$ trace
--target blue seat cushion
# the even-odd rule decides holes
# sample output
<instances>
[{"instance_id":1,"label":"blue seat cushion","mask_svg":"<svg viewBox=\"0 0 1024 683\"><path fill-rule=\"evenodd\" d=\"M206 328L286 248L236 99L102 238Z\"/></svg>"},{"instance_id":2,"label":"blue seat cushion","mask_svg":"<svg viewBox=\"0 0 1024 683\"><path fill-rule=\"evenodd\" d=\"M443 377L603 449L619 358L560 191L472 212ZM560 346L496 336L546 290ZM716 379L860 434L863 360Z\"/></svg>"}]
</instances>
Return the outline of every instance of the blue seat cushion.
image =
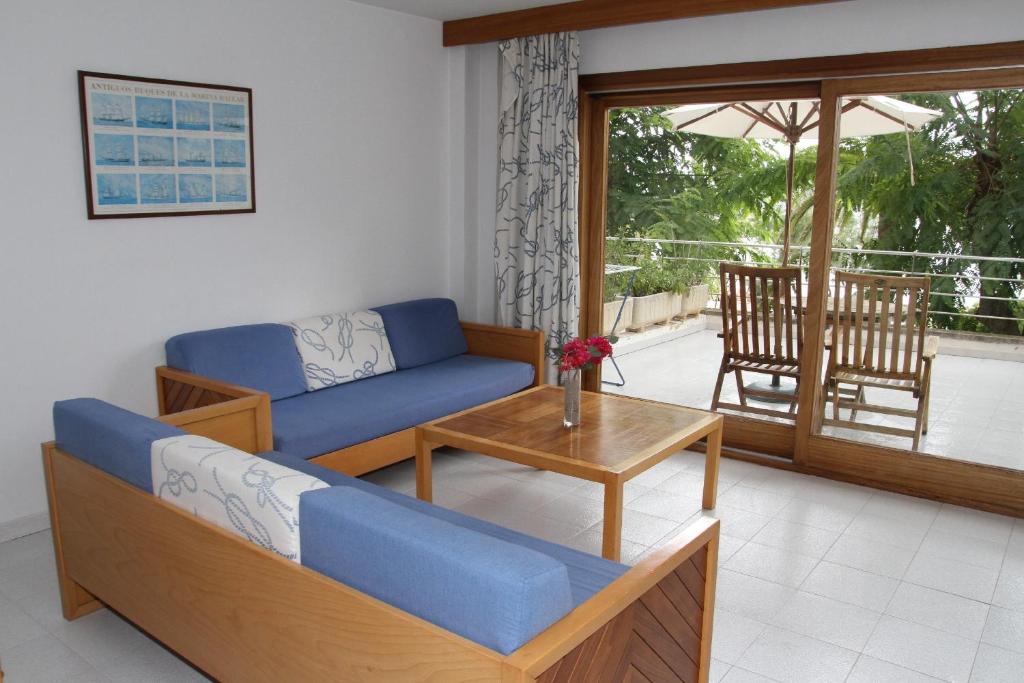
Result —
<instances>
[{"instance_id":1,"label":"blue seat cushion","mask_svg":"<svg viewBox=\"0 0 1024 683\"><path fill-rule=\"evenodd\" d=\"M566 566L547 555L453 524L394 503L376 495L348 486L340 486L304 493L300 499L302 564L381 600L503 654L509 654L573 609Z\"/></svg>"},{"instance_id":2,"label":"blue seat cushion","mask_svg":"<svg viewBox=\"0 0 1024 683\"><path fill-rule=\"evenodd\" d=\"M534 371L530 364L480 356L460 355L443 361L349 383L273 402L271 406L275 449L307 458L331 452L509 395L532 384Z\"/></svg>"},{"instance_id":3,"label":"blue seat cushion","mask_svg":"<svg viewBox=\"0 0 1024 683\"><path fill-rule=\"evenodd\" d=\"M74 456L145 491L152 493L151 458L151 443L156 440L186 434L180 429L131 412L94 398L79 398L56 402L52 408L56 443L61 450Z\"/></svg>"},{"instance_id":4,"label":"blue seat cushion","mask_svg":"<svg viewBox=\"0 0 1024 683\"><path fill-rule=\"evenodd\" d=\"M165 345L167 363L170 367L268 393L273 401L305 393L307 388L302 366L291 328L280 324L254 324L186 333L170 338Z\"/></svg>"},{"instance_id":5,"label":"blue seat cushion","mask_svg":"<svg viewBox=\"0 0 1024 683\"><path fill-rule=\"evenodd\" d=\"M630 569L624 565L553 543L448 509L431 504L358 478L351 477L289 454L277 452L265 452L259 456L299 471L319 478L333 486L350 486L381 497L394 503L464 528L473 530L545 554L562 563L567 568L574 607L578 606Z\"/></svg>"},{"instance_id":6,"label":"blue seat cushion","mask_svg":"<svg viewBox=\"0 0 1024 683\"><path fill-rule=\"evenodd\" d=\"M432 363L463 354L468 351L468 345L460 325L456 305L451 299L429 298L388 305L372 309L381 315L385 329L398 369L408 369Z\"/></svg>"}]
</instances>

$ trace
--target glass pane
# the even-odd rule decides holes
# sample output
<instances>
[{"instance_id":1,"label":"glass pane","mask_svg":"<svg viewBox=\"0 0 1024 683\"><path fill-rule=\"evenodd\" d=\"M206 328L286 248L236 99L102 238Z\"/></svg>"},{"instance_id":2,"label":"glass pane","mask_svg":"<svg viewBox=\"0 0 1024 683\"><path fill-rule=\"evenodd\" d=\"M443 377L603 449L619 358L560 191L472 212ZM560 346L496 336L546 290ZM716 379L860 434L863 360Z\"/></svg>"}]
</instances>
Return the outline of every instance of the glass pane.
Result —
<instances>
[{"instance_id":1,"label":"glass pane","mask_svg":"<svg viewBox=\"0 0 1024 683\"><path fill-rule=\"evenodd\" d=\"M603 368L604 391L708 409L720 384L719 410L791 424L795 416L795 372L800 356L798 333L806 294L805 276L812 219L818 103L815 99L755 102L727 102L669 107L622 108L610 112L603 330L618 336L614 364ZM797 268L788 280L774 280L785 273L769 271L733 301L748 312L723 324L720 270L723 264L776 269L785 262ZM748 336L730 356L726 339L737 339L741 327ZM785 249L787 214L790 218L790 250ZM734 363L721 373L724 354Z\"/></svg>"},{"instance_id":2,"label":"glass pane","mask_svg":"<svg viewBox=\"0 0 1024 683\"><path fill-rule=\"evenodd\" d=\"M1024 346L1021 342L1024 244L1024 91L1014 89L849 98L844 104L833 261L830 319L839 345L832 349L826 372L829 391L823 434L899 448L916 449L931 454L1019 469L1024 468ZM922 290L909 287L916 279L924 283ZM867 303L857 313L861 296Z\"/></svg>"}]
</instances>

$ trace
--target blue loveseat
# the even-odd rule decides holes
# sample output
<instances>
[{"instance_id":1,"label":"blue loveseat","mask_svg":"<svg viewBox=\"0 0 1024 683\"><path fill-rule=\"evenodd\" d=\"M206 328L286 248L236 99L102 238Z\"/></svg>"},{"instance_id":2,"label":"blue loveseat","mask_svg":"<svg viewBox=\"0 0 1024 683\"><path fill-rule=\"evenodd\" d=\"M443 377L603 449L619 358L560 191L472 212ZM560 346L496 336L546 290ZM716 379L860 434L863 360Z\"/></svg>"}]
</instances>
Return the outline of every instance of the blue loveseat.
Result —
<instances>
[{"instance_id":1,"label":"blue loveseat","mask_svg":"<svg viewBox=\"0 0 1024 683\"><path fill-rule=\"evenodd\" d=\"M421 299L369 309L380 316L398 370L318 390L309 390L292 328L285 324L269 323L192 332L175 336L166 342L167 367L157 368L158 396L162 415L254 396L266 396L265 417L272 435L256 434L246 441L231 444L250 451L276 449L352 475L358 475L414 455L414 426L535 386L543 377L543 335L539 332L459 322L456 304L449 299Z\"/></svg>"},{"instance_id":2,"label":"blue loveseat","mask_svg":"<svg viewBox=\"0 0 1024 683\"><path fill-rule=\"evenodd\" d=\"M591 680L585 656L656 675L667 663L688 681L707 674L718 522L706 519L633 569L420 501L277 451L251 455L230 449L229 457L253 463L238 482L222 476L217 485L233 520L246 520L261 511L246 508L235 494L257 485L259 501L288 499L273 487L291 477L317 478L320 486L298 494L296 533L301 539L301 563L283 558L246 524L217 527L192 508L170 505L165 486L189 487L191 472L177 469L154 495L163 444L186 436L179 414L152 420L94 399L75 399L54 404L55 441L43 446L64 615L71 620L107 603L219 680L534 680L561 667L586 674L565 680ZM650 609L679 623L660 625L638 609ZM207 441L199 462L224 446ZM635 638L645 635L651 642L638 650ZM689 628L685 636L660 629Z\"/></svg>"}]
</instances>

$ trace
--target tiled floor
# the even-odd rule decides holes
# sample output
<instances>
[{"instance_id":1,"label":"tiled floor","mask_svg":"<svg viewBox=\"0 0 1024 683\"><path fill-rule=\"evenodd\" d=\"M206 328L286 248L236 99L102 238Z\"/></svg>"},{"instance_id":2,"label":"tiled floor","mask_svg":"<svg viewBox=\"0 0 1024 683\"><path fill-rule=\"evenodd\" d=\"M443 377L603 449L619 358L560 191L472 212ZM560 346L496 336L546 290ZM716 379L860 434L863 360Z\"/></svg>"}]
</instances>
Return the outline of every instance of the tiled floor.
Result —
<instances>
[{"instance_id":1,"label":"tiled floor","mask_svg":"<svg viewBox=\"0 0 1024 683\"><path fill-rule=\"evenodd\" d=\"M1024 521L728 460L722 462L719 505L714 514L723 521L711 680L732 683L751 681L879 683L941 680L1022 683L1024 672ZM60 617L49 534L42 533L0 545L0 655L10 683L124 681L201 681L203 676L107 610L67 623ZM438 503L592 553L600 548L601 490L593 485L463 452L439 451L434 458L435 497ZM681 452L627 485L623 549L625 561L634 563L700 513L703 457ZM415 483L411 461L369 476L375 482L411 494Z\"/></svg>"},{"instance_id":2,"label":"tiled floor","mask_svg":"<svg viewBox=\"0 0 1024 683\"><path fill-rule=\"evenodd\" d=\"M940 354L934 365L929 432L922 440L919 450L932 454L1017 469L1024 469L1024 368L1024 363L947 355L942 355L940 345ZM606 391L706 409L710 406L722 352L722 342L713 330L702 330L685 337L632 352L627 350L616 358L628 383L622 388L606 386ZM849 439L910 448L911 439L826 426L825 433ZM870 401L905 408L916 408L916 402L908 392L867 389ZM861 413L857 420L904 428L912 427L912 419ZM737 402L735 380L730 374L723 385L723 401ZM767 380L767 376L746 373L745 382Z\"/></svg>"}]
</instances>

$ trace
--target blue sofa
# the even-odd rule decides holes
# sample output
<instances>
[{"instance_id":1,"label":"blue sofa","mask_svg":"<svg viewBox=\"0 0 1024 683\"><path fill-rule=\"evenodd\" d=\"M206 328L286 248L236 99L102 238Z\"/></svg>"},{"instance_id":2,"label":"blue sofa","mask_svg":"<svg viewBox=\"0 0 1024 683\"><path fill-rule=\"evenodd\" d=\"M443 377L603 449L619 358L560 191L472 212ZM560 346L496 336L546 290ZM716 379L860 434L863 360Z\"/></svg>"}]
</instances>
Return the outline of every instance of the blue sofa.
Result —
<instances>
[{"instance_id":1,"label":"blue sofa","mask_svg":"<svg viewBox=\"0 0 1024 683\"><path fill-rule=\"evenodd\" d=\"M257 450L277 449L355 476L414 455L413 429L416 425L508 395L537 384L543 376L543 338L540 332L461 323L454 302L449 299L421 299L370 309L381 316L398 371L310 392L291 328L284 324L258 324L193 332L175 336L166 342L167 367L157 370L161 415L255 394L268 396L272 443L262 443Z\"/></svg>"},{"instance_id":2,"label":"blue sofa","mask_svg":"<svg viewBox=\"0 0 1024 683\"><path fill-rule=\"evenodd\" d=\"M92 398L56 402L53 413L56 441L42 445L64 618L75 619L107 604L218 680L436 680L451 681L620 680L615 672L639 671L651 680L707 680L719 522L703 519L633 569L414 499L279 451L251 455L230 449L257 479L216 479L220 492L206 490L236 514L247 512L231 492L256 485L266 494L254 500L276 497L275 481L306 476L322 481L298 494L297 534L301 539L301 559L274 553L274 546L208 521L199 510L170 504L164 491L153 493L167 442L191 438L177 424L192 426L177 414L152 420ZM173 471L173 482L188 486L188 471ZM276 465L276 479L265 472Z\"/></svg>"},{"instance_id":3,"label":"blue sofa","mask_svg":"<svg viewBox=\"0 0 1024 683\"><path fill-rule=\"evenodd\" d=\"M303 493L300 498L302 560L301 564L505 655L513 651L626 572L623 565L500 527L310 463L306 459L279 452L266 452L259 457L324 481L331 487ZM57 448L146 492L154 493L150 471L151 443L186 432L95 399L85 398L56 402L53 415Z\"/></svg>"}]
</instances>

